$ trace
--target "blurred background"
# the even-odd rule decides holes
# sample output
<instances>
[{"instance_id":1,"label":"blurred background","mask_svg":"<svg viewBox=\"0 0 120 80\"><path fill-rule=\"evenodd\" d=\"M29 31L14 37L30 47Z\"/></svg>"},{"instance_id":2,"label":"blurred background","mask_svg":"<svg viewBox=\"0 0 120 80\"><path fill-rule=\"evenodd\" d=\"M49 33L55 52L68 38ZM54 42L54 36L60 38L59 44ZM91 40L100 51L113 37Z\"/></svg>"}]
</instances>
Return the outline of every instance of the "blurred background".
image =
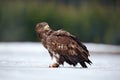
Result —
<instances>
[{"instance_id":1,"label":"blurred background","mask_svg":"<svg viewBox=\"0 0 120 80\"><path fill-rule=\"evenodd\" d=\"M0 80L56 80L62 80L63 78L67 80L74 80L72 79L79 80L77 79L86 80L120 80L120 0L0 0ZM90 53L90 60L94 63L90 66L88 65L89 69L84 69L80 68L79 70L80 65L76 65L78 66L74 68L71 66L65 63L65 66L61 66L60 69L49 69L48 67L52 62L47 50L40 43L35 31L35 27L37 23L42 22L46 21L54 30L63 29L78 37L82 42L85 42L85 44ZM97 74L93 73L96 72Z\"/></svg>"},{"instance_id":2,"label":"blurred background","mask_svg":"<svg viewBox=\"0 0 120 80\"><path fill-rule=\"evenodd\" d=\"M44 22L42 21L48 22L51 27L56 30L59 29L63 29L68 31L72 34L76 35L82 42L87 42L100 43L111 44L120 45L120 0L0 0L0 42L24 42L28 41L33 42L38 42L39 40L37 37L34 29L36 24L39 22Z\"/></svg>"}]
</instances>

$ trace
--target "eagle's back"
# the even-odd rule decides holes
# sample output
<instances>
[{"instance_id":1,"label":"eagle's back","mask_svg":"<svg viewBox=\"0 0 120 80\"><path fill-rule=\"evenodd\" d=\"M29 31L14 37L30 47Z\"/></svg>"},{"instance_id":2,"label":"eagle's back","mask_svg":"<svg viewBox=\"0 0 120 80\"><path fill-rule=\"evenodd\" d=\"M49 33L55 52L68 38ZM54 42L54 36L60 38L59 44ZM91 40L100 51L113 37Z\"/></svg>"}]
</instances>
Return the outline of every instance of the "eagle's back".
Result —
<instances>
[{"instance_id":1,"label":"eagle's back","mask_svg":"<svg viewBox=\"0 0 120 80\"><path fill-rule=\"evenodd\" d=\"M80 63L83 67L87 67L85 63L83 62L86 62L90 64L92 62L88 59L89 53L89 52L85 46L86 45L84 45L75 37L68 32L67 32L63 30L57 30L59 31L55 31L48 36L46 40L46 44L47 48L50 53L52 57L58 55L59 55L60 63L63 64L64 62L65 61L71 65L75 65L74 66L78 63Z\"/></svg>"}]
</instances>

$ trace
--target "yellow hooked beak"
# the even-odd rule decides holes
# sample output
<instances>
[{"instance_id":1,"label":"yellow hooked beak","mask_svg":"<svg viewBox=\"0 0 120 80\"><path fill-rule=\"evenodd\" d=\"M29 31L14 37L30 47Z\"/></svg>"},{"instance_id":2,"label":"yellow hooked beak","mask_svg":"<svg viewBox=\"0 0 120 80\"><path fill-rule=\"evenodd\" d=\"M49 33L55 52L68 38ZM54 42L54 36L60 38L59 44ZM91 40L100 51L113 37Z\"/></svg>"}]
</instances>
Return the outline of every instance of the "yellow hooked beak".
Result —
<instances>
[{"instance_id":1,"label":"yellow hooked beak","mask_svg":"<svg viewBox=\"0 0 120 80\"><path fill-rule=\"evenodd\" d=\"M49 30L49 28L50 30L49 25L45 25L47 26L44 26L44 30Z\"/></svg>"}]
</instances>

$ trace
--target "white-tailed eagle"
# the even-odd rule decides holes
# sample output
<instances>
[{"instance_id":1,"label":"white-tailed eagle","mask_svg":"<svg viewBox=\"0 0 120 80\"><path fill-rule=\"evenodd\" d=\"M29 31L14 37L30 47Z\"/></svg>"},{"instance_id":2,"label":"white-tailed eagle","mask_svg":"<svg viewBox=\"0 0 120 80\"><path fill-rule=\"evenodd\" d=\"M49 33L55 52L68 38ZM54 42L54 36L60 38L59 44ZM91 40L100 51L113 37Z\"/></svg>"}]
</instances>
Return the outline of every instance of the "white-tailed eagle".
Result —
<instances>
[{"instance_id":1,"label":"white-tailed eagle","mask_svg":"<svg viewBox=\"0 0 120 80\"><path fill-rule=\"evenodd\" d=\"M35 30L38 36L41 40L41 41L44 46L48 51L49 52L51 57L56 60L55 61L52 65L48 66L52 68L57 67L59 67L59 65L63 65L64 63L65 62L66 62L71 65L76 66L78 62L79 64L80 62L80 64L83 68L87 68L87 67L86 63L90 64L92 63L88 58L89 55L90 57L89 52L86 47L86 46L81 43L79 39L72 35L68 32L64 30L59 30L55 31L50 28L48 24L49 23L43 22L39 23L38 23L35 28Z\"/></svg>"}]
</instances>

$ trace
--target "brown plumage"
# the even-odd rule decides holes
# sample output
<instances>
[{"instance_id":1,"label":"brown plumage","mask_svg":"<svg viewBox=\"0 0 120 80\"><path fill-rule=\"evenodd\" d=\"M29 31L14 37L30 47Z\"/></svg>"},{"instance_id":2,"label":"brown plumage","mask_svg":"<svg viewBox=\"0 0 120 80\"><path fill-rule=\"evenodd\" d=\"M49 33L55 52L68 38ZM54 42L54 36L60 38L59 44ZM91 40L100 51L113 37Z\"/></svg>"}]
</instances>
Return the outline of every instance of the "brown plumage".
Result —
<instances>
[{"instance_id":1,"label":"brown plumage","mask_svg":"<svg viewBox=\"0 0 120 80\"><path fill-rule=\"evenodd\" d=\"M81 43L79 39L78 39L74 36L72 35L68 32L63 30L59 30L55 31L53 30L49 27L48 23L44 22L40 23L38 23L35 28L36 32L38 36L41 40L41 41L44 46L48 51L49 52L51 57L54 58L55 58L56 62L49 66L50 67L59 67L59 65L63 65L64 63L65 62L66 62L71 65L76 66L78 62L79 63L80 63L83 68L87 68L87 67L86 63L91 64L92 62L88 59L89 53L89 52L86 47L86 46Z\"/></svg>"}]
</instances>

